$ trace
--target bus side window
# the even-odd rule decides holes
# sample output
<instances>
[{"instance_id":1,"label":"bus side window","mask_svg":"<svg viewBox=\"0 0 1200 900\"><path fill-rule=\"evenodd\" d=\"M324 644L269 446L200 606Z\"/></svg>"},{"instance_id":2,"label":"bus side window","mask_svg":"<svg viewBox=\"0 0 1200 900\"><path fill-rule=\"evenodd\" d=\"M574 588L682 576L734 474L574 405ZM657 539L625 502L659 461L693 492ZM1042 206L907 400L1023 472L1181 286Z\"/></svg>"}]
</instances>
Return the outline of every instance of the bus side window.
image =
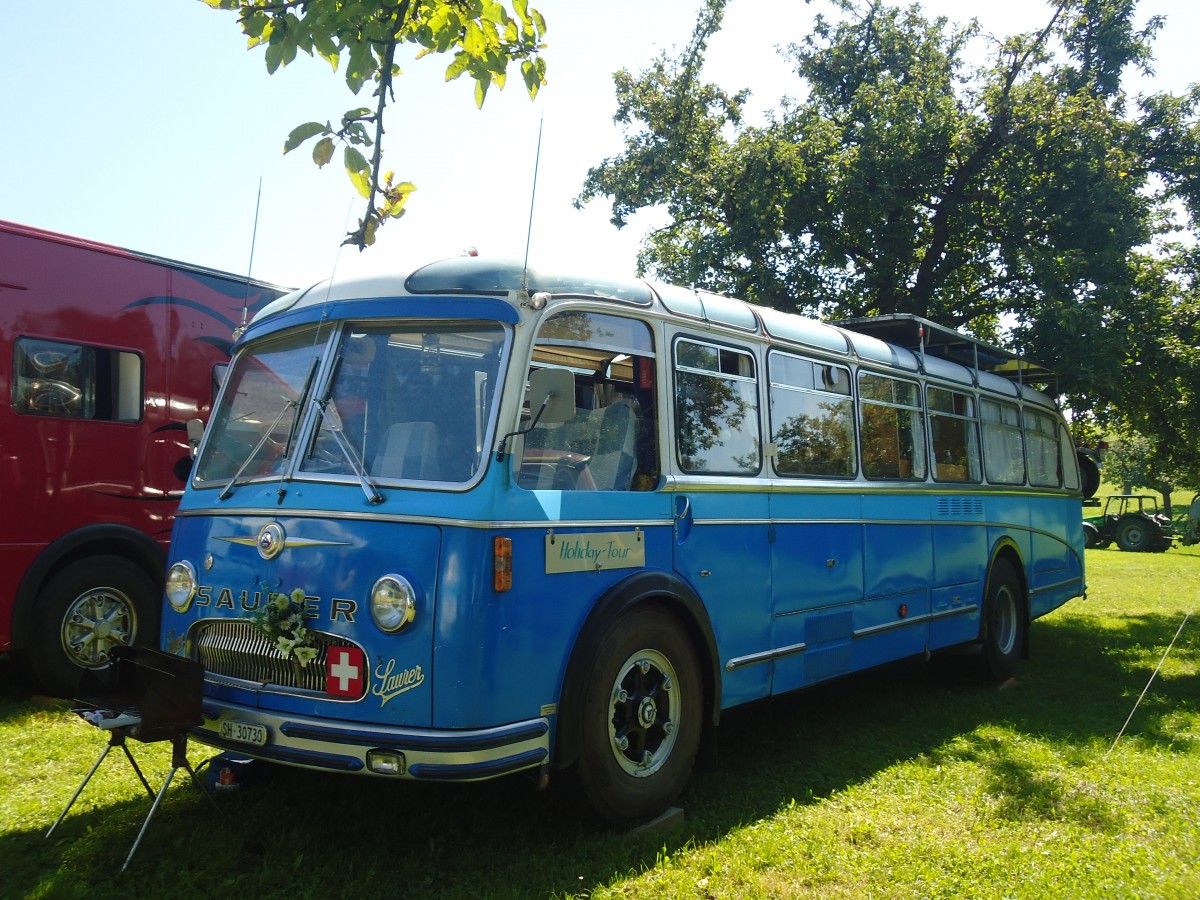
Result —
<instances>
[{"instance_id":1,"label":"bus side window","mask_svg":"<svg viewBox=\"0 0 1200 900\"><path fill-rule=\"evenodd\" d=\"M768 358L770 382L770 411L772 426L772 440L777 449L776 468L781 475L852 477L857 470L854 443L853 404L850 394L849 370L845 367L818 363L786 353L772 351Z\"/></svg>"},{"instance_id":2,"label":"bus side window","mask_svg":"<svg viewBox=\"0 0 1200 900\"><path fill-rule=\"evenodd\" d=\"M927 390L927 402L930 418L935 481L978 482L980 478L980 454L975 421L975 403L972 395L930 386Z\"/></svg>"},{"instance_id":3,"label":"bus side window","mask_svg":"<svg viewBox=\"0 0 1200 900\"><path fill-rule=\"evenodd\" d=\"M863 471L867 478L924 480L926 472L924 428L924 418L919 399L919 389L916 383L866 372L859 372L860 403L860 431Z\"/></svg>"},{"instance_id":4,"label":"bus side window","mask_svg":"<svg viewBox=\"0 0 1200 900\"><path fill-rule=\"evenodd\" d=\"M679 464L684 471L706 474L729 474L752 475L760 472L761 460L757 381L753 357L750 353L726 347L679 339L675 349L675 394L677 449Z\"/></svg>"},{"instance_id":5,"label":"bus side window","mask_svg":"<svg viewBox=\"0 0 1200 900\"><path fill-rule=\"evenodd\" d=\"M526 434L517 477L518 485L529 490L646 491L657 487L660 472L656 418L656 387L652 334L645 322L599 313L568 311L551 316L540 329L532 360L534 366L553 366L571 369L576 378L575 416L563 423L539 424ZM520 427L528 429L530 412L527 408Z\"/></svg>"},{"instance_id":6,"label":"bus side window","mask_svg":"<svg viewBox=\"0 0 1200 900\"><path fill-rule=\"evenodd\" d=\"M989 482L999 484L1023 484L1025 479L1025 468L1022 446L1019 411L1016 405L983 399L980 404L983 435L983 452L986 476Z\"/></svg>"}]
</instances>

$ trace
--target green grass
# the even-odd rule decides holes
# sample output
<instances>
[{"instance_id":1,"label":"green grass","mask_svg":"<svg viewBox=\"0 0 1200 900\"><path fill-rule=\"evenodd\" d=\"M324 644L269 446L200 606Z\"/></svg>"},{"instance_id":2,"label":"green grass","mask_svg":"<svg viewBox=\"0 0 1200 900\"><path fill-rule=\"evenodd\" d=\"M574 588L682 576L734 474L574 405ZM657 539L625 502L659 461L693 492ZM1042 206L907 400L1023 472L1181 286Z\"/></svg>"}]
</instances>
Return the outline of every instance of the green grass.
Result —
<instances>
[{"instance_id":1,"label":"green grass","mask_svg":"<svg viewBox=\"0 0 1200 900\"><path fill-rule=\"evenodd\" d=\"M15 688L0 659L0 739L7 755L0 773L0 897L104 897L144 892L175 897L584 897L1090 897L1185 898L1200 894L1200 610L1188 623L1114 749L1113 743L1184 618L1200 597L1199 547L1145 555L1088 550L1090 592L1035 624L1031 657L1008 686L992 687L972 677L967 660L902 664L724 715L718 769L696 773L681 802L687 813L681 826L665 833L621 833L597 824L580 810L562 778L540 794L522 777L474 785L403 784L278 769L248 790L218 795L219 812L177 777L127 873L118 872L149 807L149 799L123 758L111 756L50 840L43 836L103 747L98 734L60 707L41 706ZM166 747L133 745L155 788L170 768ZM191 746L192 762L204 760L207 748Z\"/></svg>"}]
</instances>

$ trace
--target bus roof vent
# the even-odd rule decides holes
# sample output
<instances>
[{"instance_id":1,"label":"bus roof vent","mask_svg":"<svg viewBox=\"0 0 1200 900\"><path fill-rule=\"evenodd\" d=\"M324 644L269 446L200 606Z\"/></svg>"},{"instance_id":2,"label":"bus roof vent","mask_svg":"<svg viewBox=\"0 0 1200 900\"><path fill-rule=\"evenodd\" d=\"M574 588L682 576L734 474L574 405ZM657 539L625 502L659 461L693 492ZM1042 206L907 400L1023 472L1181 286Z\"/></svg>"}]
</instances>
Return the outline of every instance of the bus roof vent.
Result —
<instances>
[{"instance_id":1,"label":"bus roof vent","mask_svg":"<svg viewBox=\"0 0 1200 900\"><path fill-rule=\"evenodd\" d=\"M515 291L546 292L556 295L591 297L623 301L645 306L652 305L654 295L648 285L641 281L575 276L560 276L523 266L520 262L468 257L455 257L428 264L412 272L405 281L405 289L412 294L479 294L503 296Z\"/></svg>"}]
</instances>

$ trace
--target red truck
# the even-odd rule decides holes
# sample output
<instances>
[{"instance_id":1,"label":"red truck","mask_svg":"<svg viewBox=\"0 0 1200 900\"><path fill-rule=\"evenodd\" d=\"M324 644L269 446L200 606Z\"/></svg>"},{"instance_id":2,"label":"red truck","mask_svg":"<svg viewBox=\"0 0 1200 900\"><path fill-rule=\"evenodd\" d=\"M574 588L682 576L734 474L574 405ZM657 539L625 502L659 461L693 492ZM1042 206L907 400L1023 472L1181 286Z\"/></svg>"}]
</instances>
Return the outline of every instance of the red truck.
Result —
<instances>
[{"instance_id":1,"label":"red truck","mask_svg":"<svg viewBox=\"0 0 1200 900\"><path fill-rule=\"evenodd\" d=\"M164 561L174 513L191 465L186 422L207 416L228 359L234 331L255 310L284 292L281 288L230 274L0 220L0 652L13 653L44 691L69 695L83 670L105 667L113 646L157 642Z\"/></svg>"}]
</instances>

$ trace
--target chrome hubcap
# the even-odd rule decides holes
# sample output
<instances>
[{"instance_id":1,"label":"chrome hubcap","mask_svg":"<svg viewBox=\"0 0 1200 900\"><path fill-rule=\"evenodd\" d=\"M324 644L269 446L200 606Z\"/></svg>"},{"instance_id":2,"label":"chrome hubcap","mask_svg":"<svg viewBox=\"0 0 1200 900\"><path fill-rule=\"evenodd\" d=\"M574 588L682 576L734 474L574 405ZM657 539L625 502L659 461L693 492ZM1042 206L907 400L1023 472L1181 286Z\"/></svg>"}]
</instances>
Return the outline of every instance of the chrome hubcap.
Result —
<instances>
[{"instance_id":1,"label":"chrome hubcap","mask_svg":"<svg viewBox=\"0 0 1200 900\"><path fill-rule=\"evenodd\" d=\"M1003 589L996 595L996 603L997 607L994 622L995 633L994 637L997 648L1005 655L1011 653L1015 646L1017 631L1017 612L1016 599L1012 591L1007 589Z\"/></svg>"},{"instance_id":2,"label":"chrome hubcap","mask_svg":"<svg viewBox=\"0 0 1200 900\"><path fill-rule=\"evenodd\" d=\"M625 772L635 777L646 777L660 769L670 755L676 739L675 722L679 720L681 698L676 690L677 676L669 660L659 652L652 650L640 650L629 657L619 670L611 694L611 716L609 722L610 746L616 760Z\"/></svg>"},{"instance_id":3,"label":"chrome hubcap","mask_svg":"<svg viewBox=\"0 0 1200 900\"><path fill-rule=\"evenodd\" d=\"M112 648L128 645L132 640L136 626L136 616L132 602L125 594L112 588L96 588L81 594L66 611L61 631L62 645L66 654L75 664L85 668L96 668L109 664Z\"/></svg>"}]
</instances>

